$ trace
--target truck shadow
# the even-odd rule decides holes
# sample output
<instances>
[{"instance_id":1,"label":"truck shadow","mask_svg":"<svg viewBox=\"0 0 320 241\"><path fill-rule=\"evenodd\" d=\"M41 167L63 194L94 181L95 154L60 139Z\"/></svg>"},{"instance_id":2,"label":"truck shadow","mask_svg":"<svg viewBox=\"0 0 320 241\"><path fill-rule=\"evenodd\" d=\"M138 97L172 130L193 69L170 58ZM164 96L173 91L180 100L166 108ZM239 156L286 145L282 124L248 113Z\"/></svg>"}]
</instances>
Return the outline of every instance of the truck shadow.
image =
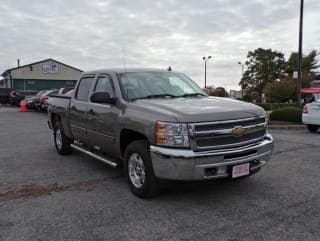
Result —
<instances>
[{"instance_id":1,"label":"truck shadow","mask_svg":"<svg viewBox=\"0 0 320 241\"><path fill-rule=\"evenodd\" d=\"M252 177L246 177L248 178L243 178L235 180L231 179L225 179L213 180L202 182L201 181L197 182L185 182L169 181L171 182L166 181L161 183L161 195L163 199L166 196L180 196L180 197L184 195L188 196L193 195L191 196L198 195L210 195L213 193L227 194L229 193L236 194L236 193L240 194L246 192L250 190L254 184L254 181L249 179Z\"/></svg>"}]
</instances>

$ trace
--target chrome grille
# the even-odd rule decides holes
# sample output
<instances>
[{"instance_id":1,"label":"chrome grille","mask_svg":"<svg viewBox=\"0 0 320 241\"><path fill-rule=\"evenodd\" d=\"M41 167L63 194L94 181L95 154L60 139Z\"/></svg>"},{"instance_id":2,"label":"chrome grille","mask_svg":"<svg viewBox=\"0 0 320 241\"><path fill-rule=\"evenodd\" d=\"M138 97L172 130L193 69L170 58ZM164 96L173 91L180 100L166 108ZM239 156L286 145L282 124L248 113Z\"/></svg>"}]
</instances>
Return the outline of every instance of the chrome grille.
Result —
<instances>
[{"instance_id":1,"label":"chrome grille","mask_svg":"<svg viewBox=\"0 0 320 241\"><path fill-rule=\"evenodd\" d=\"M260 117L258 118L251 118L236 120L221 121L204 123L195 123L189 124L189 133L191 137L191 145L194 150L209 150L225 148L230 148L247 145L252 143L257 142L263 139L266 132L266 117ZM242 135L236 136L234 132L235 128L241 128L244 132Z\"/></svg>"},{"instance_id":2,"label":"chrome grille","mask_svg":"<svg viewBox=\"0 0 320 241\"><path fill-rule=\"evenodd\" d=\"M197 132L206 131L210 131L213 129L225 129L232 128L235 126L235 122L237 126L249 126L254 125L265 124L265 117L260 117L262 118L251 119L251 118L246 120L240 121L242 120L234 121L235 120L228 121L222 122L224 121L215 122L211 124L210 123L198 124L195 125L195 131Z\"/></svg>"}]
</instances>

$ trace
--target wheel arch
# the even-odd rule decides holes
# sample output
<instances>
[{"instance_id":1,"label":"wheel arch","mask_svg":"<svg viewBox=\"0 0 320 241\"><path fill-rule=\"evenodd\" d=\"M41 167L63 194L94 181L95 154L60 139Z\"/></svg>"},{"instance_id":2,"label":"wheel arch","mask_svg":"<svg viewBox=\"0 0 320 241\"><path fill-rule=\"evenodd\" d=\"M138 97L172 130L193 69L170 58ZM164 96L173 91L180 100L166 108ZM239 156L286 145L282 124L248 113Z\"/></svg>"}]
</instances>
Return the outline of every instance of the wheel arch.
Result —
<instances>
[{"instance_id":1,"label":"wheel arch","mask_svg":"<svg viewBox=\"0 0 320 241\"><path fill-rule=\"evenodd\" d=\"M61 118L60 115L59 115L55 113L51 113L50 120L50 121L53 129L53 131L56 126L57 122L61 122Z\"/></svg>"},{"instance_id":2,"label":"wheel arch","mask_svg":"<svg viewBox=\"0 0 320 241\"><path fill-rule=\"evenodd\" d=\"M135 131L131 129L125 129L127 128L123 129L122 129L120 133L120 152L122 157L124 156L124 152L125 152L127 146L134 141L139 140L145 140L149 142L150 144L150 142L147 137L147 136L139 132Z\"/></svg>"}]
</instances>

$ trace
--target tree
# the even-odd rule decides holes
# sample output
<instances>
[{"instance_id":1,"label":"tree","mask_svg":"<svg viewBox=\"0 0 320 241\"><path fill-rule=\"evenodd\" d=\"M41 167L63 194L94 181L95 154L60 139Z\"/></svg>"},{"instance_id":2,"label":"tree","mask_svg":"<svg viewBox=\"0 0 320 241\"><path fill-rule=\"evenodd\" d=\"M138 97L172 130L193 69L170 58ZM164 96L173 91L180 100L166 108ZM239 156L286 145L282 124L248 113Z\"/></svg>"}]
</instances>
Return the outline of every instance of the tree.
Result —
<instances>
[{"instance_id":1,"label":"tree","mask_svg":"<svg viewBox=\"0 0 320 241\"><path fill-rule=\"evenodd\" d=\"M276 51L272 51L272 49L267 49L259 48L253 51L248 51L247 59L246 63L247 69L244 73L242 78L239 84L242 88L248 90L250 93L250 89L254 89L260 97L263 90L267 83L270 83L281 77L287 68L287 64L283 53Z\"/></svg>"},{"instance_id":2,"label":"tree","mask_svg":"<svg viewBox=\"0 0 320 241\"><path fill-rule=\"evenodd\" d=\"M211 96L214 96L215 86L211 85L209 87L208 85L205 89L206 93Z\"/></svg>"},{"instance_id":3,"label":"tree","mask_svg":"<svg viewBox=\"0 0 320 241\"><path fill-rule=\"evenodd\" d=\"M281 81L276 81L272 83L268 83L265 87L263 91L265 93L267 102L272 103L278 103L289 102L290 100L294 100L296 97L296 82L291 77L287 77L280 80Z\"/></svg>"},{"instance_id":4,"label":"tree","mask_svg":"<svg viewBox=\"0 0 320 241\"><path fill-rule=\"evenodd\" d=\"M319 56L319 54L316 50L312 50L308 55L303 56L302 63L302 87L310 87L310 82L315 79L317 67L318 69L320 66L318 63L317 56ZM293 76L293 72L298 70L298 53L296 52L292 52L288 60L287 69L286 73L287 72L289 76Z\"/></svg>"},{"instance_id":5,"label":"tree","mask_svg":"<svg viewBox=\"0 0 320 241\"><path fill-rule=\"evenodd\" d=\"M287 102L291 99L292 100L296 100L296 96L297 80L293 78L293 72L298 70L298 53L292 52L287 62L286 77L282 77L280 80L273 83L268 83L265 87L263 91L266 95L268 102L274 102L276 103ZM319 66L316 58L318 55L317 51L313 50L308 54L303 56L302 63L302 88L310 87L310 82L315 79L316 71Z\"/></svg>"}]
</instances>

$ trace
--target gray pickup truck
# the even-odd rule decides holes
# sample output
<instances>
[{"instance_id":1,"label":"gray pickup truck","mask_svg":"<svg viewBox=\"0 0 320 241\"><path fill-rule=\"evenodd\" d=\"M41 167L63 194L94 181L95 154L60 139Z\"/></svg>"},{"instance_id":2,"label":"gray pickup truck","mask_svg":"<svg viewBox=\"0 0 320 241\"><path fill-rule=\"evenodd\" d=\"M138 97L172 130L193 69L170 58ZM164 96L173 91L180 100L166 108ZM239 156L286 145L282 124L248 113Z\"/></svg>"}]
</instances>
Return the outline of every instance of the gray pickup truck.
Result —
<instances>
[{"instance_id":1,"label":"gray pickup truck","mask_svg":"<svg viewBox=\"0 0 320 241\"><path fill-rule=\"evenodd\" d=\"M159 189L159 180L206 180L218 178L234 178L248 176L256 172L269 161L273 147L273 137L268 133L266 113L263 109L255 105L227 98L210 97L194 82L184 74L168 71L149 69L107 69L103 70L85 72L76 85L74 93L70 96L58 96L50 98L48 110L49 126L53 131L55 146L59 154L69 154L74 149L104 162L113 167L122 165L130 188L133 193L141 197L149 197L155 195Z\"/></svg>"}]
</instances>

